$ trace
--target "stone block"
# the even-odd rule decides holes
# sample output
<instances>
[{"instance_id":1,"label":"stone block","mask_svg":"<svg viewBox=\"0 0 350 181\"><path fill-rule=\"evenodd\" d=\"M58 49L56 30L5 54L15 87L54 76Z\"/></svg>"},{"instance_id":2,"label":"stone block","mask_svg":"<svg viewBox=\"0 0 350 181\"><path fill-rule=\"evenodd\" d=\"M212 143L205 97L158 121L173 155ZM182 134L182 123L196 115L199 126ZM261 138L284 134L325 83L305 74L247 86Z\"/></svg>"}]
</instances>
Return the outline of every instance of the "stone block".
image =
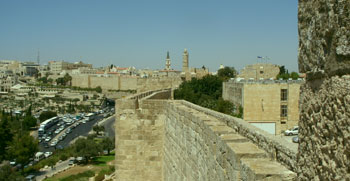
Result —
<instances>
[{"instance_id":1,"label":"stone block","mask_svg":"<svg viewBox=\"0 0 350 181\"><path fill-rule=\"evenodd\" d=\"M293 172L287 169L279 163L265 158L245 158L241 159L241 168L240 172L241 180L245 180L249 181L251 180L282 181L291 181L296 180L296 173Z\"/></svg>"},{"instance_id":2,"label":"stone block","mask_svg":"<svg viewBox=\"0 0 350 181\"><path fill-rule=\"evenodd\" d=\"M228 143L233 142L238 143L236 142L240 143L243 142L247 142L248 140L247 138L242 136L238 134L234 134L230 133L232 134L226 134L220 135L220 137L224 142Z\"/></svg>"}]
</instances>

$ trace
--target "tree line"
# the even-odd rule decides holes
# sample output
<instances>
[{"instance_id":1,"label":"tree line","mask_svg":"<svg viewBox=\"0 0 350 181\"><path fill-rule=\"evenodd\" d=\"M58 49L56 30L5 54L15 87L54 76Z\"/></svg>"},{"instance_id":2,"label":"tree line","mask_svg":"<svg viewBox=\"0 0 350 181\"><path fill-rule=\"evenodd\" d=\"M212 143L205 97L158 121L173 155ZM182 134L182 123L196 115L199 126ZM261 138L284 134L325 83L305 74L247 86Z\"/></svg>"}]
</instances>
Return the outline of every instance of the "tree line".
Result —
<instances>
[{"instance_id":1,"label":"tree line","mask_svg":"<svg viewBox=\"0 0 350 181\"><path fill-rule=\"evenodd\" d=\"M183 82L179 87L174 93L175 99L182 99L207 108L220 112L241 118L243 114L243 109L240 107L236 107L230 102L222 99L222 88L223 82L236 77L237 73L234 67L224 67L223 69L219 69L217 75L208 75L200 79L194 78L192 80Z\"/></svg>"}]
</instances>

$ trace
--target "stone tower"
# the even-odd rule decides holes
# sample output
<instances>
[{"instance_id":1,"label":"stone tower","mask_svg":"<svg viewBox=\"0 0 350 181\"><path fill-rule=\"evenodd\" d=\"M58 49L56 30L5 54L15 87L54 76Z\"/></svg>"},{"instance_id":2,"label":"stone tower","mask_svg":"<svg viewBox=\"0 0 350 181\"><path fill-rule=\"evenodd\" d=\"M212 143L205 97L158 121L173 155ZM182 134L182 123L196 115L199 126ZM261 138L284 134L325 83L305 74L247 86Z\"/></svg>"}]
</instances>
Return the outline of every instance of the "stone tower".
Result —
<instances>
[{"instance_id":1,"label":"stone tower","mask_svg":"<svg viewBox=\"0 0 350 181\"><path fill-rule=\"evenodd\" d=\"M189 65L188 67L189 61L188 63L189 55L187 49L184 49L183 59L183 63L182 70L184 72L188 72L189 70Z\"/></svg>"},{"instance_id":2,"label":"stone tower","mask_svg":"<svg viewBox=\"0 0 350 181\"><path fill-rule=\"evenodd\" d=\"M170 65L171 67L171 62L169 54L169 50L167 53L166 62L165 70L170 70L171 69Z\"/></svg>"}]
</instances>

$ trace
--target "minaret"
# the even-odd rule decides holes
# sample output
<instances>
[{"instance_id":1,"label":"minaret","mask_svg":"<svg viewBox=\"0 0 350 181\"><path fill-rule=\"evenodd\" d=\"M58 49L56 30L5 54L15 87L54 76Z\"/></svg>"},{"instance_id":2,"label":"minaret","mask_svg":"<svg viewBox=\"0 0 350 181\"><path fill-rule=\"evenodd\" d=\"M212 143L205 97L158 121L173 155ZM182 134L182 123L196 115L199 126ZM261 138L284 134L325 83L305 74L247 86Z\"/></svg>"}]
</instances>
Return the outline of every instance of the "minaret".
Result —
<instances>
[{"instance_id":1,"label":"minaret","mask_svg":"<svg viewBox=\"0 0 350 181\"><path fill-rule=\"evenodd\" d=\"M171 67L169 66L171 66L171 62L169 54L169 50L167 53L166 62L165 70L170 70Z\"/></svg>"},{"instance_id":2,"label":"minaret","mask_svg":"<svg viewBox=\"0 0 350 181\"><path fill-rule=\"evenodd\" d=\"M188 62L189 56L189 55L186 48L184 50L183 58L183 62L182 71L184 72L188 72L189 70L189 66L188 68L189 60Z\"/></svg>"}]
</instances>

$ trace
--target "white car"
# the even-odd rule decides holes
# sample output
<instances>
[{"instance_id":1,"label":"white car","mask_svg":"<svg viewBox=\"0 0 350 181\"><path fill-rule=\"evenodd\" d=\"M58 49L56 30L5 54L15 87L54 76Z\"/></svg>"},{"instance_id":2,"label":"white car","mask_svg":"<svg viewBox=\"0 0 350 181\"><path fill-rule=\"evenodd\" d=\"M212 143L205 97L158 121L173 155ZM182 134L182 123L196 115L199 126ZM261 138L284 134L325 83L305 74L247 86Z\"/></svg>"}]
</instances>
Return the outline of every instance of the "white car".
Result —
<instances>
[{"instance_id":1,"label":"white car","mask_svg":"<svg viewBox=\"0 0 350 181\"><path fill-rule=\"evenodd\" d=\"M51 142L50 146L54 146L58 143L54 141L52 142Z\"/></svg>"},{"instance_id":2,"label":"white car","mask_svg":"<svg viewBox=\"0 0 350 181\"><path fill-rule=\"evenodd\" d=\"M45 152L44 154L46 158L52 155L52 152Z\"/></svg>"},{"instance_id":3,"label":"white car","mask_svg":"<svg viewBox=\"0 0 350 181\"><path fill-rule=\"evenodd\" d=\"M51 140L51 137L46 137L45 141L48 142Z\"/></svg>"},{"instance_id":4,"label":"white car","mask_svg":"<svg viewBox=\"0 0 350 181\"><path fill-rule=\"evenodd\" d=\"M298 128L300 127L296 126L292 129L288 130L287 130L283 133L287 136L298 135Z\"/></svg>"}]
</instances>

